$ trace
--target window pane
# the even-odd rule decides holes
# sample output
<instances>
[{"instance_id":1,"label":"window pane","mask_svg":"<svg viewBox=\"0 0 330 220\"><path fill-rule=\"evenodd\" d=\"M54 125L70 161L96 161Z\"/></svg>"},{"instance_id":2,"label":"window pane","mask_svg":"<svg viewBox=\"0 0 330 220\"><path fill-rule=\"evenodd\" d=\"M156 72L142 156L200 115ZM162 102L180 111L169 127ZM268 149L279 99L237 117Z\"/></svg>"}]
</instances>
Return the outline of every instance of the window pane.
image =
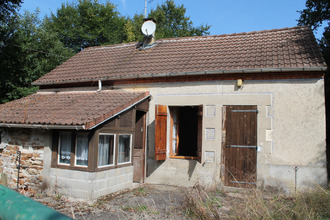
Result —
<instances>
[{"instance_id":1,"label":"window pane","mask_svg":"<svg viewBox=\"0 0 330 220\"><path fill-rule=\"evenodd\" d=\"M88 166L88 135L86 134L79 134L77 135L76 152L76 165L87 166Z\"/></svg>"},{"instance_id":2,"label":"window pane","mask_svg":"<svg viewBox=\"0 0 330 220\"><path fill-rule=\"evenodd\" d=\"M70 158L71 150L71 132L62 132L64 133L60 133L59 140L59 163L70 164L70 162L71 156Z\"/></svg>"},{"instance_id":3,"label":"window pane","mask_svg":"<svg viewBox=\"0 0 330 220\"><path fill-rule=\"evenodd\" d=\"M119 139L118 154L118 163L121 163L130 162L131 158L130 154L131 142L131 135L119 135Z\"/></svg>"},{"instance_id":4,"label":"window pane","mask_svg":"<svg viewBox=\"0 0 330 220\"><path fill-rule=\"evenodd\" d=\"M98 157L98 166L113 165L114 163L114 135L99 135Z\"/></svg>"}]
</instances>

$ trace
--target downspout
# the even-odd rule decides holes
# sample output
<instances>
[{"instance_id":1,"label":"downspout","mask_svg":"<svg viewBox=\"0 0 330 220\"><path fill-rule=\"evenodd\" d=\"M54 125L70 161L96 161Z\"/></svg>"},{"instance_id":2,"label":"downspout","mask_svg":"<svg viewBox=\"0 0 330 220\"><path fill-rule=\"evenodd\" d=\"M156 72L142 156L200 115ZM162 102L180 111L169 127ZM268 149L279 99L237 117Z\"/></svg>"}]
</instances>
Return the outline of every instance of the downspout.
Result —
<instances>
[{"instance_id":1,"label":"downspout","mask_svg":"<svg viewBox=\"0 0 330 220\"><path fill-rule=\"evenodd\" d=\"M100 80L98 80L98 88L97 92L98 92L102 90L102 81Z\"/></svg>"}]
</instances>

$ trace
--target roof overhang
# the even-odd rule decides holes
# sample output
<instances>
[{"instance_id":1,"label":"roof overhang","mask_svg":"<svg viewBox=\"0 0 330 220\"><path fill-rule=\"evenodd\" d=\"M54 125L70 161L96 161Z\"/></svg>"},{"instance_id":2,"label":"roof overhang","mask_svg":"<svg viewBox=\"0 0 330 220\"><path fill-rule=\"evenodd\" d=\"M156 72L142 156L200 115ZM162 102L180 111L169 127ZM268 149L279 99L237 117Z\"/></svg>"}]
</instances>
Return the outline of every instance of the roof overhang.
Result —
<instances>
[{"instance_id":1,"label":"roof overhang","mask_svg":"<svg viewBox=\"0 0 330 220\"><path fill-rule=\"evenodd\" d=\"M46 125L36 124L12 124L0 123L0 127L15 128L25 128L42 129L59 129L76 130L85 130L85 126L83 125L50 125L44 124Z\"/></svg>"},{"instance_id":2,"label":"roof overhang","mask_svg":"<svg viewBox=\"0 0 330 220\"><path fill-rule=\"evenodd\" d=\"M75 83L81 83L94 82L98 80L104 81L125 80L145 78L157 78L164 77L187 76L207 75L224 74L240 74L244 73L248 74L259 73L272 73L276 72L280 73L293 72L325 72L327 69L327 67L308 67L304 68L274 68L252 69L248 69L226 70L206 71L188 72L174 73L152 74L148 74L132 76L115 76L111 77L99 78L98 79L94 78L79 80L72 80L57 82L37 83L33 82L32 85L36 86L51 85L68 84Z\"/></svg>"}]
</instances>

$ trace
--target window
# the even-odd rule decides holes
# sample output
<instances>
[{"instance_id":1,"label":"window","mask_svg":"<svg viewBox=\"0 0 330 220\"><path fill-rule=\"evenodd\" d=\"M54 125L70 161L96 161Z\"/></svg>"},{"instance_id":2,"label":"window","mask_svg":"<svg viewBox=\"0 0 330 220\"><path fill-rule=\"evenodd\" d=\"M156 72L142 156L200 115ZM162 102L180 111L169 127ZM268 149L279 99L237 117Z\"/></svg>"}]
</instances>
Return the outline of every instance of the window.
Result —
<instances>
[{"instance_id":1,"label":"window","mask_svg":"<svg viewBox=\"0 0 330 220\"><path fill-rule=\"evenodd\" d=\"M88 133L86 132L78 132L64 131L58 133L58 144L57 161L59 165L76 166L80 166L87 167L88 165L89 143Z\"/></svg>"},{"instance_id":2,"label":"window","mask_svg":"<svg viewBox=\"0 0 330 220\"><path fill-rule=\"evenodd\" d=\"M161 105L157 105L155 109L155 160L157 161L166 159L166 144L167 140L169 141L170 153L170 158L196 159L201 163L202 135L202 130L203 126L202 122L203 116L203 106L181 106L169 107L170 113L170 117L169 129L170 127L169 137L167 137L167 106Z\"/></svg>"},{"instance_id":3,"label":"window","mask_svg":"<svg viewBox=\"0 0 330 220\"><path fill-rule=\"evenodd\" d=\"M76 139L76 143L75 160L75 164L79 166L88 166L88 135L86 134L79 134L78 132Z\"/></svg>"},{"instance_id":4,"label":"window","mask_svg":"<svg viewBox=\"0 0 330 220\"><path fill-rule=\"evenodd\" d=\"M196 106L192 107L170 107L171 119L171 156L180 156L197 157L197 143L198 121L197 117L198 109Z\"/></svg>"},{"instance_id":5,"label":"window","mask_svg":"<svg viewBox=\"0 0 330 220\"><path fill-rule=\"evenodd\" d=\"M72 133L70 132L60 132L59 139L59 155L58 162L61 164L65 164L70 165L71 157L71 151L72 137Z\"/></svg>"},{"instance_id":6,"label":"window","mask_svg":"<svg viewBox=\"0 0 330 220\"><path fill-rule=\"evenodd\" d=\"M118 154L118 164L131 162L131 139L132 135L126 134L120 134L119 137Z\"/></svg>"},{"instance_id":7,"label":"window","mask_svg":"<svg viewBox=\"0 0 330 220\"><path fill-rule=\"evenodd\" d=\"M115 139L115 135L113 134L100 134L99 136L98 155L98 167L112 165L114 165L114 153L115 145L114 143Z\"/></svg>"}]
</instances>

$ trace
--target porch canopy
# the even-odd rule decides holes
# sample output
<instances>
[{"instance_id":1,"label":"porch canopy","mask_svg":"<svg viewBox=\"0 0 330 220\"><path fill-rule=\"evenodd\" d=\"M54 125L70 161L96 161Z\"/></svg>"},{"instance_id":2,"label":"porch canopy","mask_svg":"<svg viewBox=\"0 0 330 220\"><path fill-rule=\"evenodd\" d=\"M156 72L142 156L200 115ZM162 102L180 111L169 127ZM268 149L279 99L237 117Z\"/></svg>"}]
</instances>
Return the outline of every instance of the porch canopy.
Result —
<instances>
[{"instance_id":1,"label":"porch canopy","mask_svg":"<svg viewBox=\"0 0 330 220\"><path fill-rule=\"evenodd\" d=\"M30 95L24 98L0 105L0 127L44 128L45 129L66 129L89 130L116 116L146 99L150 96L148 92L140 92L118 91L106 90L108 91L95 91L73 92L42 92Z\"/></svg>"}]
</instances>

